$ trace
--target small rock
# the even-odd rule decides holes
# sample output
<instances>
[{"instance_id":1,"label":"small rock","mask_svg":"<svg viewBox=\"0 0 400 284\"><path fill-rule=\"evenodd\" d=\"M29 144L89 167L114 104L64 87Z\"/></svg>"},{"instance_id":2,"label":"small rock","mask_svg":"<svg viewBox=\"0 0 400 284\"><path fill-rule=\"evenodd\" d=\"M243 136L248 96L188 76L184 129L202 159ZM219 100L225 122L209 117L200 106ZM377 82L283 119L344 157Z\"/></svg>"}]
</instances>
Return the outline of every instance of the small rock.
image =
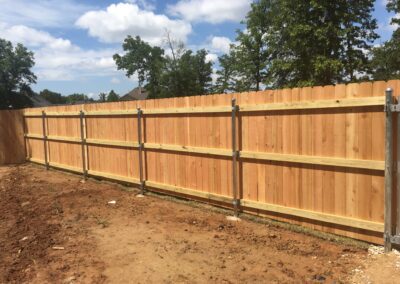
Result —
<instances>
[{"instance_id":1,"label":"small rock","mask_svg":"<svg viewBox=\"0 0 400 284\"><path fill-rule=\"evenodd\" d=\"M28 237L26 236L24 237L19 241L24 241L28 239Z\"/></svg>"},{"instance_id":2,"label":"small rock","mask_svg":"<svg viewBox=\"0 0 400 284\"><path fill-rule=\"evenodd\" d=\"M322 275L314 275L313 278L314 280L319 281L325 281L326 279L327 278Z\"/></svg>"},{"instance_id":3,"label":"small rock","mask_svg":"<svg viewBox=\"0 0 400 284\"><path fill-rule=\"evenodd\" d=\"M242 267L241 271L242 269L242 271L246 271L246 267Z\"/></svg>"},{"instance_id":4,"label":"small rock","mask_svg":"<svg viewBox=\"0 0 400 284\"><path fill-rule=\"evenodd\" d=\"M28 205L31 203L29 201L21 203L21 207L23 207Z\"/></svg>"},{"instance_id":5,"label":"small rock","mask_svg":"<svg viewBox=\"0 0 400 284\"><path fill-rule=\"evenodd\" d=\"M57 250L64 250L65 248L61 246L53 246L52 249Z\"/></svg>"},{"instance_id":6,"label":"small rock","mask_svg":"<svg viewBox=\"0 0 400 284\"><path fill-rule=\"evenodd\" d=\"M69 277L65 279L64 279L63 283L68 284L73 283L74 280L76 280L75 276L70 276L72 277Z\"/></svg>"},{"instance_id":7,"label":"small rock","mask_svg":"<svg viewBox=\"0 0 400 284\"><path fill-rule=\"evenodd\" d=\"M384 254L384 248L381 246L377 246L371 245L368 249L368 253L371 255L377 255Z\"/></svg>"},{"instance_id":8,"label":"small rock","mask_svg":"<svg viewBox=\"0 0 400 284\"><path fill-rule=\"evenodd\" d=\"M109 200L108 204L113 205L117 204L116 203L116 201L114 200L110 201Z\"/></svg>"}]
</instances>

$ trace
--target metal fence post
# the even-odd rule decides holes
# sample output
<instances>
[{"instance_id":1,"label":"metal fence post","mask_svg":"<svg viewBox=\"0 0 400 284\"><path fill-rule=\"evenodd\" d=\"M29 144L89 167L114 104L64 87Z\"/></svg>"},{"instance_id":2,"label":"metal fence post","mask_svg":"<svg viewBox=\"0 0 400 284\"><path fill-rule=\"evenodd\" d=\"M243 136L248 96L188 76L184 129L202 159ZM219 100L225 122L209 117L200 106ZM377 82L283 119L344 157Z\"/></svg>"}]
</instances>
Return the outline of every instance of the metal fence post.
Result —
<instances>
[{"instance_id":1,"label":"metal fence post","mask_svg":"<svg viewBox=\"0 0 400 284\"><path fill-rule=\"evenodd\" d=\"M46 168L48 171L49 167L48 155L47 148L47 138L46 121L46 115L45 111L42 111L42 124L43 134L44 152L44 156Z\"/></svg>"},{"instance_id":2,"label":"metal fence post","mask_svg":"<svg viewBox=\"0 0 400 284\"><path fill-rule=\"evenodd\" d=\"M400 234L400 114L397 110L396 116L397 114L397 127L396 131L397 145L396 147L397 151L397 157L395 165L397 166L395 166L396 184L395 186L396 190L396 220L395 224L396 224L395 232L398 237ZM398 96L397 99L397 105L398 111L400 108L400 96Z\"/></svg>"},{"instance_id":3,"label":"metal fence post","mask_svg":"<svg viewBox=\"0 0 400 284\"><path fill-rule=\"evenodd\" d=\"M386 97L385 110L386 117L386 121L385 148L385 195L384 202L385 206L384 215L384 239L385 251L387 252L391 251L392 247L391 237L393 236L392 204L393 190L393 125L393 119L391 107L393 101L392 96L393 92L391 88L388 88L385 93Z\"/></svg>"},{"instance_id":4,"label":"metal fence post","mask_svg":"<svg viewBox=\"0 0 400 284\"><path fill-rule=\"evenodd\" d=\"M139 158L139 170L140 186L141 194L144 195L145 191L145 182L143 176L143 157L142 159L143 153L143 147L144 145L142 139L142 110L139 108L137 108L138 113L137 116L138 126L137 124L138 134L138 139L139 149L138 147L139 153L138 152Z\"/></svg>"},{"instance_id":5,"label":"metal fence post","mask_svg":"<svg viewBox=\"0 0 400 284\"><path fill-rule=\"evenodd\" d=\"M81 110L80 113L80 123L81 141L82 160L82 166L84 179L87 179L87 173L88 173L86 161L86 153L85 149L86 143L86 136L85 131L86 133L85 115L83 110Z\"/></svg>"},{"instance_id":6,"label":"metal fence post","mask_svg":"<svg viewBox=\"0 0 400 284\"><path fill-rule=\"evenodd\" d=\"M237 158L238 154L236 142L236 119L238 108L236 104L236 99L233 98L232 101L231 125L232 129L232 182L233 196L234 216L238 218L239 211L239 203L237 187Z\"/></svg>"}]
</instances>

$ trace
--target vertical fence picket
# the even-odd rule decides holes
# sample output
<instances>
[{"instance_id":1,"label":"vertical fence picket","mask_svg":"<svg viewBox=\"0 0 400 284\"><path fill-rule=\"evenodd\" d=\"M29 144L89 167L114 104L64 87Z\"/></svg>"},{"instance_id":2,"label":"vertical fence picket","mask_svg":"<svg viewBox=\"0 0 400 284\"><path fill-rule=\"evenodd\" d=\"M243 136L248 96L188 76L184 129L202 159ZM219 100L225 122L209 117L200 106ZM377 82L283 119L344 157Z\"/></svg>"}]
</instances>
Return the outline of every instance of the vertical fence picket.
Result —
<instances>
[{"instance_id":1,"label":"vertical fence picket","mask_svg":"<svg viewBox=\"0 0 400 284\"><path fill-rule=\"evenodd\" d=\"M46 124L46 115L45 111L42 111L42 120L43 138L44 152L44 156L46 168L48 171L49 167L48 152L47 145L48 147Z\"/></svg>"}]
</instances>

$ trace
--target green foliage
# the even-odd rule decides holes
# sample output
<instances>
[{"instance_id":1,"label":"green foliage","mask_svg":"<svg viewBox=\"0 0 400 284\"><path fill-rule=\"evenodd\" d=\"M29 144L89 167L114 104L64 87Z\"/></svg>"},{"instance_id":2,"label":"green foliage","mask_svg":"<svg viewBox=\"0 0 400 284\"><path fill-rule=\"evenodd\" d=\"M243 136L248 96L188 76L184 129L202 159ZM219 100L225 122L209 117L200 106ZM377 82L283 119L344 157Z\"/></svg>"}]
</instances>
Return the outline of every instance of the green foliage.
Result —
<instances>
[{"instance_id":1,"label":"green foliage","mask_svg":"<svg viewBox=\"0 0 400 284\"><path fill-rule=\"evenodd\" d=\"M139 87L146 83L145 87L147 91L149 91L151 97L155 97L159 96L160 90L160 79L163 67L165 63L164 54L164 50L158 47L152 47L138 36L134 38L129 36L125 39L122 47L125 52L123 56L116 54L113 57L119 70L125 70L128 77L137 74L139 81Z\"/></svg>"},{"instance_id":2,"label":"green foliage","mask_svg":"<svg viewBox=\"0 0 400 284\"><path fill-rule=\"evenodd\" d=\"M387 0L387 9L389 12L400 13L400 0ZM400 18L396 17L393 17L391 21L391 23L396 24L400 24Z\"/></svg>"},{"instance_id":3,"label":"green foliage","mask_svg":"<svg viewBox=\"0 0 400 284\"><path fill-rule=\"evenodd\" d=\"M227 93L233 91L235 87L234 75L235 73L234 64L235 64L234 60L234 56L232 56L232 52L229 54L225 54L221 56L218 58L220 67L216 72L217 77L214 88L214 93Z\"/></svg>"},{"instance_id":4,"label":"green foliage","mask_svg":"<svg viewBox=\"0 0 400 284\"><path fill-rule=\"evenodd\" d=\"M43 89L39 94L39 96L40 96L49 102L56 105L62 104L66 104L67 102L67 98L59 93L51 91L47 89Z\"/></svg>"},{"instance_id":5,"label":"green foliage","mask_svg":"<svg viewBox=\"0 0 400 284\"><path fill-rule=\"evenodd\" d=\"M106 102L107 96L107 94L105 93L100 93L99 96L99 101L102 102Z\"/></svg>"},{"instance_id":6,"label":"green foliage","mask_svg":"<svg viewBox=\"0 0 400 284\"><path fill-rule=\"evenodd\" d=\"M0 40L0 109L19 108L30 106L33 105L28 96L27 98L23 92L23 91L30 90L29 85L36 82L36 77L31 70L34 64L34 57L32 52L27 50L22 44L18 44L14 47L11 42L1 39Z\"/></svg>"},{"instance_id":7,"label":"green foliage","mask_svg":"<svg viewBox=\"0 0 400 284\"><path fill-rule=\"evenodd\" d=\"M90 102L94 102L94 100L86 95L81 93L74 93L67 96L66 97L66 103L69 104L78 104Z\"/></svg>"},{"instance_id":8,"label":"green foliage","mask_svg":"<svg viewBox=\"0 0 400 284\"><path fill-rule=\"evenodd\" d=\"M275 2L271 10L273 16L272 20L271 29L268 34L267 41L272 57L269 83L276 87L286 87L317 85L325 85L340 82L356 81L356 74L368 71L368 58L367 51L371 49L372 42L378 37L374 30L377 28L376 20L372 18L374 0L328 1L318 1L314 0L302 1L281 0Z\"/></svg>"},{"instance_id":9,"label":"green foliage","mask_svg":"<svg viewBox=\"0 0 400 284\"><path fill-rule=\"evenodd\" d=\"M377 25L376 20L372 18L374 0L325 1L309 0L259 0L254 2L244 22L246 30L237 32L236 45L232 47L229 56L220 58L221 69L218 73L217 86L216 90L221 91L231 90L236 91L259 90L262 85L275 88L334 84L332 83L357 81L369 72L368 52L372 49L372 43L378 36L375 32Z\"/></svg>"},{"instance_id":10,"label":"green foliage","mask_svg":"<svg viewBox=\"0 0 400 284\"><path fill-rule=\"evenodd\" d=\"M391 39L380 46L373 49L372 54L371 67L374 80L381 80L400 79L400 28L398 28L393 34ZM390 12L400 13L400 0L389 0L387 3L387 10ZM391 24L400 24L400 18L392 18Z\"/></svg>"},{"instance_id":11,"label":"green foliage","mask_svg":"<svg viewBox=\"0 0 400 284\"><path fill-rule=\"evenodd\" d=\"M115 102L119 101L120 96L113 91L115 90L111 90L107 96L107 102Z\"/></svg>"},{"instance_id":12,"label":"green foliage","mask_svg":"<svg viewBox=\"0 0 400 284\"><path fill-rule=\"evenodd\" d=\"M190 50L186 50L180 55L176 55L175 59L167 56L167 65L161 77L161 83L163 87L160 91L161 97L176 97L198 95L206 94L211 91L211 87L212 62L206 62L206 58L207 52L204 50L198 50L195 54Z\"/></svg>"},{"instance_id":13,"label":"green foliage","mask_svg":"<svg viewBox=\"0 0 400 284\"><path fill-rule=\"evenodd\" d=\"M125 53L123 56L115 54L114 59L119 69L125 70L128 77L137 73L140 87L144 84L145 89L149 92L149 98L157 98L198 95L209 93L212 88L211 84L212 62L206 62L207 51L201 50L194 53L190 50L185 50L180 42L176 48L174 43L168 38L172 56L165 56L165 51L158 47L153 47L143 41L138 36L134 38L128 36L125 40L123 46Z\"/></svg>"},{"instance_id":14,"label":"green foliage","mask_svg":"<svg viewBox=\"0 0 400 284\"><path fill-rule=\"evenodd\" d=\"M267 0L263 0L252 4L251 9L243 23L246 24L246 31L237 31L237 39L238 45L234 47L233 54L235 58L235 68L237 73L236 75L239 79L236 91L253 90L259 91L261 83L266 81L268 60L271 52L267 47L268 43L266 39L268 31L271 26L271 14L270 16L271 6L273 1Z\"/></svg>"},{"instance_id":15,"label":"green foliage","mask_svg":"<svg viewBox=\"0 0 400 284\"><path fill-rule=\"evenodd\" d=\"M381 46L373 49L372 54L371 67L373 75L373 80L381 80L400 79L400 40L397 35Z\"/></svg>"}]
</instances>

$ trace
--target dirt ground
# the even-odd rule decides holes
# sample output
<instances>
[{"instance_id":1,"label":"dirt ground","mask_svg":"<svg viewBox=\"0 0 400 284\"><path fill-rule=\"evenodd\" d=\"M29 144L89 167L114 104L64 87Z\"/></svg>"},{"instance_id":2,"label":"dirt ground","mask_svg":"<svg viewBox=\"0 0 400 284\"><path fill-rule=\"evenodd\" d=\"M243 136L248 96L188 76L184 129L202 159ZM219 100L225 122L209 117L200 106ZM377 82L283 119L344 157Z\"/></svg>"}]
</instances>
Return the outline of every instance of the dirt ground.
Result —
<instances>
[{"instance_id":1,"label":"dirt ground","mask_svg":"<svg viewBox=\"0 0 400 284\"><path fill-rule=\"evenodd\" d=\"M0 283L394 283L399 276L400 259L398 254L385 255L380 253L380 248L372 247L370 251L349 245L336 243L288 230L278 226L243 220L239 222L227 221L225 215L209 206L195 206L189 202L176 201L152 195L141 198L135 197L135 192L115 184L90 179L84 183L79 176L50 170L35 165L0 167Z\"/></svg>"}]
</instances>

